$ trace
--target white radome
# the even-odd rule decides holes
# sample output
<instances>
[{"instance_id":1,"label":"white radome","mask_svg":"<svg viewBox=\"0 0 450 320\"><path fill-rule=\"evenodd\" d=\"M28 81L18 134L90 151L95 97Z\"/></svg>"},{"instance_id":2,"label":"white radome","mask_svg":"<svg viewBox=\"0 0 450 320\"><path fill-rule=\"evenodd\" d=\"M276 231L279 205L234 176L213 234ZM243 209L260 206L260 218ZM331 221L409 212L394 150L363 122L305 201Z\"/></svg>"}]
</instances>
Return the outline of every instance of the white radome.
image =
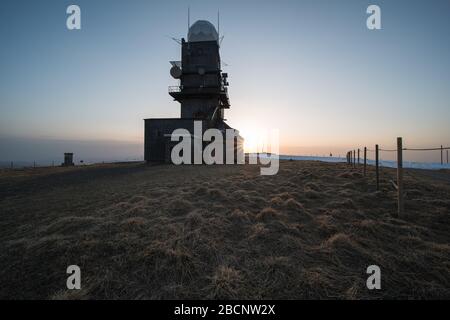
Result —
<instances>
[{"instance_id":1,"label":"white radome","mask_svg":"<svg viewBox=\"0 0 450 320\"><path fill-rule=\"evenodd\" d=\"M188 40L189 42L212 41L218 41L218 33L215 28L213 24L208 21L204 20L197 20L189 29L188 36Z\"/></svg>"}]
</instances>

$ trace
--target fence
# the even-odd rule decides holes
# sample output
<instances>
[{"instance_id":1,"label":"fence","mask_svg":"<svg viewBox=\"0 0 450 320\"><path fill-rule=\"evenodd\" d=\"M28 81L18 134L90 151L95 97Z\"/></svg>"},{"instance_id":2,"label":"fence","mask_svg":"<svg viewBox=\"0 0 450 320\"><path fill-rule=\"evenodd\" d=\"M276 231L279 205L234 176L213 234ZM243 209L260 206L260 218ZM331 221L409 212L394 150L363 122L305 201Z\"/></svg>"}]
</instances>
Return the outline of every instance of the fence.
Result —
<instances>
[{"instance_id":1,"label":"fence","mask_svg":"<svg viewBox=\"0 0 450 320\"><path fill-rule=\"evenodd\" d=\"M374 150L370 150L364 147L363 175L366 176L367 172L367 152L375 152L375 165L376 185L376 189L379 190L380 166L379 155L380 151L387 152L397 152L397 182L391 181L394 187L397 191L397 216L403 215L404 209L404 196L403 173L403 151L440 151L441 155L440 154L441 165L444 165L444 157L443 152L446 150L447 165L449 162L449 157L448 155L450 147L443 147L441 144L440 148L426 148L422 149L416 148L404 148L403 146L402 137L397 137L397 149L381 149L377 143ZM358 157L356 161L356 149L347 152L347 163L355 168L360 164L360 150L358 147L357 152Z\"/></svg>"},{"instance_id":2,"label":"fence","mask_svg":"<svg viewBox=\"0 0 450 320\"><path fill-rule=\"evenodd\" d=\"M42 162L44 163L39 163L35 161L29 162L19 161L13 162L15 161L9 161L11 162L6 162L1 165L0 164L0 169L14 169L33 168L37 168L42 167L40 168L50 167L54 167L55 165L55 160L50 163L47 161Z\"/></svg>"}]
</instances>

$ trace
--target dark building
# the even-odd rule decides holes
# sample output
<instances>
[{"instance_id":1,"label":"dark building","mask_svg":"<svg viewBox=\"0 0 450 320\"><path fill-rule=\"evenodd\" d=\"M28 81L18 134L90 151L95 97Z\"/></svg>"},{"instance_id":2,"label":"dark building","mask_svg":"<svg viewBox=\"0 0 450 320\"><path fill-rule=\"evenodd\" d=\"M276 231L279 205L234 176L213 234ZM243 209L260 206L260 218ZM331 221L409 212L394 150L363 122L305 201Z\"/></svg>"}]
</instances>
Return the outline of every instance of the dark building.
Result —
<instances>
[{"instance_id":1,"label":"dark building","mask_svg":"<svg viewBox=\"0 0 450 320\"><path fill-rule=\"evenodd\" d=\"M221 130L225 141L225 130L232 129L224 121L224 110L230 108L230 103L227 90L227 74L222 72L219 48L219 37L215 28L210 22L201 20L196 22L189 28L188 41L181 39L181 61L171 61L172 67L170 71L172 77L179 80L179 86L169 86L169 93L181 106L180 118L145 119L145 148L144 157L147 162L171 162L171 151L176 142L171 140L173 130L182 128L189 131L192 139L202 137L194 137L194 121L202 121L202 135L207 129L214 128ZM233 142L235 152L242 150L243 140L236 129L236 137Z\"/></svg>"},{"instance_id":2,"label":"dark building","mask_svg":"<svg viewBox=\"0 0 450 320\"><path fill-rule=\"evenodd\" d=\"M65 166L74 166L73 159L73 153L64 153L64 162L60 165Z\"/></svg>"}]
</instances>

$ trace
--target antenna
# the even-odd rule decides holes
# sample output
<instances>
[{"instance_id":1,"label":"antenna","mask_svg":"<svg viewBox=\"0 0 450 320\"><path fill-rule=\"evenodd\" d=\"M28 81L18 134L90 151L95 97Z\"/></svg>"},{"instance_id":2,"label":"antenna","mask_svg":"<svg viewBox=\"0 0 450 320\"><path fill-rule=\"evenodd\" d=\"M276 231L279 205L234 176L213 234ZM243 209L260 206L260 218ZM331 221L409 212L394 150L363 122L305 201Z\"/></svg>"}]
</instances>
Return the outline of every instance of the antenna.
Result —
<instances>
[{"instance_id":1,"label":"antenna","mask_svg":"<svg viewBox=\"0 0 450 320\"><path fill-rule=\"evenodd\" d=\"M188 33L189 35L190 21L190 6L188 6L188 27L187 31L188 29ZM187 37L188 39L188 36Z\"/></svg>"},{"instance_id":2,"label":"antenna","mask_svg":"<svg viewBox=\"0 0 450 320\"><path fill-rule=\"evenodd\" d=\"M180 39L166 35L164 36L174 41L180 45L182 44L182 43L181 39Z\"/></svg>"},{"instance_id":3,"label":"antenna","mask_svg":"<svg viewBox=\"0 0 450 320\"><path fill-rule=\"evenodd\" d=\"M219 40L220 38L220 12L218 9L217 15L217 19L218 35Z\"/></svg>"}]
</instances>

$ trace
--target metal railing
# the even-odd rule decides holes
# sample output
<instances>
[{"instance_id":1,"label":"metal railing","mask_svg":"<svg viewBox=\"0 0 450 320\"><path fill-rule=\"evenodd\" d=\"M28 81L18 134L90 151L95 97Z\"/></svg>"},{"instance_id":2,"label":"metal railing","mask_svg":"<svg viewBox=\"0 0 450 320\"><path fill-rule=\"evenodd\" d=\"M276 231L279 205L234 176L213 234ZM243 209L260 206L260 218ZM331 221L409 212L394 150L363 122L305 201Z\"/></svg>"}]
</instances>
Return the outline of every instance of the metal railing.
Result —
<instances>
[{"instance_id":1,"label":"metal railing","mask_svg":"<svg viewBox=\"0 0 450 320\"><path fill-rule=\"evenodd\" d=\"M178 93L182 91L183 90L183 86L169 86L168 88L168 92L171 93ZM190 88L188 87L185 89L213 89L217 90L219 88L216 86L204 86L202 87L194 87ZM220 89L220 91L224 93L228 96L228 91L226 87L221 86L219 89Z\"/></svg>"},{"instance_id":2,"label":"metal railing","mask_svg":"<svg viewBox=\"0 0 450 320\"><path fill-rule=\"evenodd\" d=\"M168 92L170 93L177 92L181 92L182 88L182 86L169 86L168 88Z\"/></svg>"}]
</instances>

